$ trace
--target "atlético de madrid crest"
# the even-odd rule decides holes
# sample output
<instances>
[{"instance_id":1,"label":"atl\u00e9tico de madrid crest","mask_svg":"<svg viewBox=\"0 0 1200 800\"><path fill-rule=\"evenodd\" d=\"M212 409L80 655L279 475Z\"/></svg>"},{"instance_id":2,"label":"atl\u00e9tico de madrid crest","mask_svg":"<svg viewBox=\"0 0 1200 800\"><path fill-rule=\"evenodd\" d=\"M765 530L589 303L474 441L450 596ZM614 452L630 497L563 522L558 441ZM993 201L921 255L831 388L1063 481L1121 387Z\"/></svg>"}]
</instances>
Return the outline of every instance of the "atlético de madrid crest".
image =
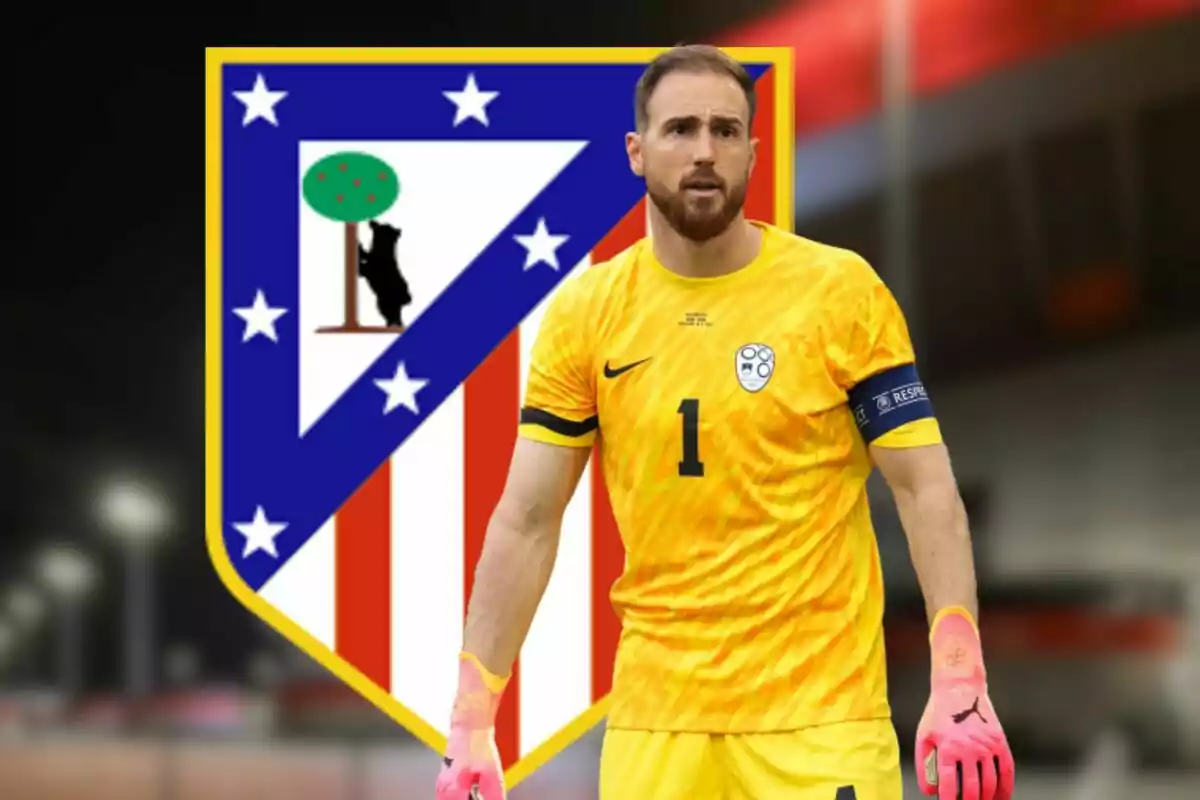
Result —
<instances>
[{"instance_id":1,"label":"atl\u00e9tico de madrid crest","mask_svg":"<svg viewBox=\"0 0 1200 800\"><path fill-rule=\"evenodd\" d=\"M745 344L738 349L735 361L736 375L741 386L746 390L753 393L761 390L766 386L773 374L775 366L775 354L772 348L764 344L759 343Z\"/></svg>"},{"instance_id":2,"label":"atl\u00e9tico de madrid crest","mask_svg":"<svg viewBox=\"0 0 1200 800\"><path fill-rule=\"evenodd\" d=\"M245 607L435 751L443 751L455 694L462 629L483 540L512 456L528 359L546 306L568 274L609 259L646 235L646 183L630 170L623 137L634 127L632 103L640 74L661 49L219 49L207 52L207 533L209 554L223 582ZM498 713L495 738L510 788L603 720L620 631L607 595L625 560L603 481L582 479L564 524L563 548ZM747 188L746 215L790 230L792 223L792 67L787 49L727 49L745 65L759 92L752 133L771 167L756 169ZM774 364L768 347L751 345L738 378L751 392L763 388Z\"/></svg>"}]
</instances>

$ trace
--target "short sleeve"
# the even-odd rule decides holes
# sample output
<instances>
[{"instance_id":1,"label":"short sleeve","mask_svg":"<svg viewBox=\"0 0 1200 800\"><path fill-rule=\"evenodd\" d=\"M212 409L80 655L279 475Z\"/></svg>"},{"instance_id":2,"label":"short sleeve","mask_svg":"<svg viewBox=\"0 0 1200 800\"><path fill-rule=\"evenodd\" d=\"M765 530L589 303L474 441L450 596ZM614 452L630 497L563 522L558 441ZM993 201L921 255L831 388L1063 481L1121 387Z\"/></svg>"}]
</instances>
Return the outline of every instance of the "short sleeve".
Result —
<instances>
[{"instance_id":1,"label":"short sleeve","mask_svg":"<svg viewBox=\"0 0 1200 800\"><path fill-rule=\"evenodd\" d=\"M826 355L834 381L847 395L849 409L865 442L887 447L911 447L939 443L941 436L930 399L916 368L914 349L905 317L893 294L865 260L852 255L847 260L826 306L831 314L826 345Z\"/></svg>"},{"instance_id":2,"label":"short sleeve","mask_svg":"<svg viewBox=\"0 0 1200 800\"><path fill-rule=\"evenodd\" d=\"M893 294L866 261L857 256L849 255L826 304L831 316L826 344L826 355L833 377L840 388L848 392L868 378L889 369L915 363L915 356L906 319Z\"/></svg>"},{"instance_id":3,"label":"short sleeve","mask_svg":"<svg viewBox=\"0 0 1200 800\"><path fill-rule=\"evenodd\" d=\"M520 419L519 435L545 443L586 448L593 444L598 429L592 351L592 328L587 317L587 304L579 279L569 279L570 283L561 287L552 297L538 330L531 352Z\"/></svg>"}]
</instances>

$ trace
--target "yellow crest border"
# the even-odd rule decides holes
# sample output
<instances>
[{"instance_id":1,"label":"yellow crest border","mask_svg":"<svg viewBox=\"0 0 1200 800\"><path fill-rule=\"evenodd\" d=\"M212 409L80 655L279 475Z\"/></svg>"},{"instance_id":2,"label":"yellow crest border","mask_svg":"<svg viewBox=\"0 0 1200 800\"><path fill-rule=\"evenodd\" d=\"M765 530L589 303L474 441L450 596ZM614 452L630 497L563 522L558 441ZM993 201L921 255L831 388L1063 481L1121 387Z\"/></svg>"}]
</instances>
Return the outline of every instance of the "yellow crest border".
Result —
<instances>
[{"instance_id":1,"label":"yellow crest border","mask_svg":"<svg viewBox=\"0 0 1200 800\"><path fill-rule=\"evenodd\" d=\"M205 435L206 471L205 529L208 553L223 584L244 606L428 746L440 754L445 749L445 737L310 634L291 621L246 584L233 566L224 546L222 503L222 264L222 67L230 64L367 63L424 64L450 63L629 64L648 62L668 48L288 48L252 47L206 49L206 282ZM794 100L792 54L790 47L735 47L723 49L739 61L770 64L774 71L774 155L775 225L790 231L793 225L793 138ZM508 787L514 787L602 721L608 710L607 695L509 768L505 776Z\"/></svg>"}]
</instances>

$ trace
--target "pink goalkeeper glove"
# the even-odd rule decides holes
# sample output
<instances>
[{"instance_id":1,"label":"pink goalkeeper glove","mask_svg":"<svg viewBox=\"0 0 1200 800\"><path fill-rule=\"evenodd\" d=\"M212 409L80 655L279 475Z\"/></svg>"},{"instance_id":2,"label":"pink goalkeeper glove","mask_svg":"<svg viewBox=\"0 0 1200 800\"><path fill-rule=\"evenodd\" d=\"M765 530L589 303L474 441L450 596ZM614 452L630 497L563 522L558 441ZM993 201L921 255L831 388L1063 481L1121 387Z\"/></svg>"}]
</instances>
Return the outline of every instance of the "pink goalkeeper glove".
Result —
<instances>
[{"instance_id":1,"label":"pink goalkeeper glove","mask_svg":"<svg viewBox=\"0 0 1200 800\"><path fill-rule=\"evenodd\" d=\"M465 653L460 656L458 689L451 720L451 728L441 770L436 783L436 800L505 800L506 792L501 761L495 742L494 724L503 691L507 680L490 674L474 656Z\"/></svg>"},{"instance_id":2,"label":"pink goalkeeper glove","mask_svg":"<svg viewBox=\"0 0 1200 800\"><path fill-rule=\"evenodd\" d=\"M932 657L931 695L917 732L916 753L918 783L923 794L945 800L1009 800L1013 793L1015 766L1006 737L988 695L980 639L974 619L966 609L952 608L940 611L934 620L930 637Z\"/></svg>"}]
</instances>

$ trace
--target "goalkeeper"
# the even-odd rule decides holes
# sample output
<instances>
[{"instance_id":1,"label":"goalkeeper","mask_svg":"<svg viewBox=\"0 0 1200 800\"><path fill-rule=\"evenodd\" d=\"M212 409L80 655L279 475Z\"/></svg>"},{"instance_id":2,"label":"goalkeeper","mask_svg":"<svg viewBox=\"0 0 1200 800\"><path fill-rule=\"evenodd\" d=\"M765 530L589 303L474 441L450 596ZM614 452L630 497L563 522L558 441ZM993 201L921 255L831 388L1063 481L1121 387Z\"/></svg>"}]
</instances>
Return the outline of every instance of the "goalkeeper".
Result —
<instances>
[{"instance_id":1,"label":"goalkeeper","mask_svg":"<svg viewBox=\"0 0 1200 800\"><path fill-rule=\"evenodd\" d=\"M884 588L866 492L866 478L878 467L893 493L927 605L932 656L931 694L916 736L921 789L942 799L1005 800L1012 796L1014 770L1006 739L988 694L977 620L975 573L967 519L901 310L868 263L850 252L806 239L742 215L747 183L754 165L754 83L741 66L714 47L673 48L650 64L636 88L636 130L625 140L631 169L646 181L651 235L625 252L568 280L552 298L533 349L519 431L505 490L489 524L468 612L456 703L437 800L502 800L505 789L492 731L500 697L552 571L563 513L595 444L628 558L610 596L622 623L600 769L600 800L897 800L902 797L898 743L888 704L883 630ZM700 315L705 325L681 324Z\"/></svg>"}]
</instances>

